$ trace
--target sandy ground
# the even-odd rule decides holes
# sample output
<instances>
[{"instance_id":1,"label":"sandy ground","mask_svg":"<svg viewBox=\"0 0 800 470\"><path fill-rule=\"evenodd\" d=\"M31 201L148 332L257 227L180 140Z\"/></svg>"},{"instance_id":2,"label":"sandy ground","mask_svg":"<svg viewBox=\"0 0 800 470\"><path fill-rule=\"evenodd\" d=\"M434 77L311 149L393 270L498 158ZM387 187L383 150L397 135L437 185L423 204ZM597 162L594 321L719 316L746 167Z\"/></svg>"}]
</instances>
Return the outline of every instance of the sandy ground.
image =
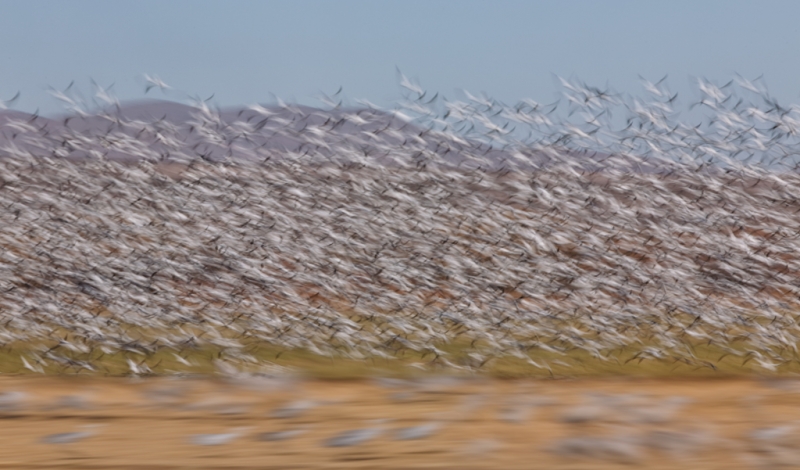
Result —
<instances>
[{"instance_id":1,"label":"sandy ground","mask_svg":"<svg viewBox=\"0 0 800 470\"><path fill-rule=\"evenodd\" d=\"M800 465L800 434L793 426L800 421L800 380L715 379L671 380L598 379L518 381L486 379L431 378L412 381L384 380L330 382L281 378L217 379L142 379L19 377L0 377L0 468L17 469L142 469L431 468L556 469L623 468L775 468L779 465ZM374 430L372 438L352 446L334 447L331 439L343 431L360 429ZM218 445L201 445L207 434L234 433ZM418 426L419 439L399 440L402 429ZM291 430L287 435L265 434Z\"/></svg>"}]
</instances>

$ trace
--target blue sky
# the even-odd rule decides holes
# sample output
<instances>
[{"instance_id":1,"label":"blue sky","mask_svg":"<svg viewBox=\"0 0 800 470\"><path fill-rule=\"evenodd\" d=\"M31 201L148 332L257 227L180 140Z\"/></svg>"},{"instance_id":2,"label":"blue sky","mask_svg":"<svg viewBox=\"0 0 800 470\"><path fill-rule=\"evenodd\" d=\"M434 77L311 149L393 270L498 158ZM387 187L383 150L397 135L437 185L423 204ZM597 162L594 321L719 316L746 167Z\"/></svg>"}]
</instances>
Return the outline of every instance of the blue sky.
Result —
<instances>
[{"instance_id":1,"label":"blue sky","mask_svg":"<svg viewBox=\"0 0 800 470\"><path fill-rule=\"evenodd\" d=\"M687 94L697 76L725 83L737 73L751 79L763 74L771 94L787 104L800 101L800 1L550 1L279 1L52 1L0 1L0 100L22 93L14 108L50 112L61 108L47 93L47 87L64 88L74 79L78 88L89 91L91 77L105 87L115 82L114 90L121 99L145 98L143 74L157 75L177 90L206 97L215 92L215 101L222 106L272 102L274 94L288 101L315 105L319 92L333 93L342 85L348 98L364 98L385 107L401 96L395 66L427 88L455 99L461 89L485 93L509 103L526 97L549 103L559 91L554 75L580 78L588 83L634 94L641 90L638 73L654 82L668 73L670 88ZM186 94L153 90L146 96L186 101Z\"/></svg>"}]
</instances>

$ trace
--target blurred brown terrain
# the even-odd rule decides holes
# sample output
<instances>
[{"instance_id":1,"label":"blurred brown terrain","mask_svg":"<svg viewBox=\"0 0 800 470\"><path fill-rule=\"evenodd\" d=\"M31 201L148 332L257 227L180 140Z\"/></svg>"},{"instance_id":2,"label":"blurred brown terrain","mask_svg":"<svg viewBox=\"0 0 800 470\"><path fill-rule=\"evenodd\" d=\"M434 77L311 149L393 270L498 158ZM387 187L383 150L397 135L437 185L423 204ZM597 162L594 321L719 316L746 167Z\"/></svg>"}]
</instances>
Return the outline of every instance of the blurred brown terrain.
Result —
<instances>
[{"instance_id":1,"label":"blurred brown terrain","mask_svg":"<svg viewBox=\"0 0 800 470\"><path fill-rule=\"evenodd\" d=\"M724 379L650 380L596 379L531 381L449 377L358 381L324 381L252 376L235 379L154 378L146 379L119 379L32 377L4 377L0 382L0 469L143 469L428 468L585 469L630 468L691 468L700 469L773 468L800 465L797 443L800 419L800 379Z\"/></svg>"}]
</instances>

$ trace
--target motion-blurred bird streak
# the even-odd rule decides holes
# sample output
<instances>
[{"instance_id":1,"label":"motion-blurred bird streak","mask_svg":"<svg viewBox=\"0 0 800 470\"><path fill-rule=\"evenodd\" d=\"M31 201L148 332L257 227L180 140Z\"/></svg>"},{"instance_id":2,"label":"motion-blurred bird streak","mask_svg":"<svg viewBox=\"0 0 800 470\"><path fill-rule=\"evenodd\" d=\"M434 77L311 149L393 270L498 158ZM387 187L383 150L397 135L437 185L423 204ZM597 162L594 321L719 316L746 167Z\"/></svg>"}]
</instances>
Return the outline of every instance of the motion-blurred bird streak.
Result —
<instances>
[{"instance_id":1,"label":"motion-blurred bird streak","mask_svg":"<svg viewBox=\"0 0 800 470\"><path fill-rule=\"evenodd\" d=\"M0 322L4 344L42 344L18 357L19 372L101 370L90 357L121 356L130 376L195 367L190 351L203 347L218 350L219 364L248 368L264 362L250 347L255 344L358 360L416 355L412 367L480 370L510 356L546 373L568 369L584 356L622 367L653 361L716 370L718 364L696 356L691 347L701 343L719 348L719 361L772 372L796 365L797 309L800 220L797 216L799 107L776 102L758 83L739 77L721 86L706 80L698 81L706 120L698 124L681 121L665 79L644 83L645 97L626 97L609 89L563 79L564 98L548 106L527 100L512 105L465 91L463 102L427 92L398 71L400 86L412 93L394 109L340 107L338 91L323 110L282 102L233 110L217 109L198 96L191 107L160 102L151 109L119 105L108 88L95 86L99 101L111 107L90 110L72 86L51 92L71 113L60 120L11 112L0 114L0 242ZM442 346L459 340L471 347L461 356ZM170 88L158 78L146 76L147 87ZM631 351L624 359L609 352Z\"/></svg>"}]
</instances>

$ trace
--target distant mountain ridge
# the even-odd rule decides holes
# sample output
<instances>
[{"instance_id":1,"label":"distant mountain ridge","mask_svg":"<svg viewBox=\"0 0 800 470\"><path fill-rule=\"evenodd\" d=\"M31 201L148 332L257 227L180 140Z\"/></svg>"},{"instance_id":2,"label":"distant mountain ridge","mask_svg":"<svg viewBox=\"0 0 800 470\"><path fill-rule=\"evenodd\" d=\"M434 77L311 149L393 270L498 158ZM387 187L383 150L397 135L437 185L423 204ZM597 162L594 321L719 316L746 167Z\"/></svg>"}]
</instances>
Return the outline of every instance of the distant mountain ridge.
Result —
<instances>
[{"instance_id":1,"label":"distant mountain ridge","mask_svg":"<svg viewBox=\"0 0 800 470\"><path fill-rule=\"evenodd\" d=\"M0 154L16 149L37 156L54 155L70 159L93 158L102 155L111 160L128 161L144 158L166 161L198 158L209 161L221 161L227 158L243 160L280 160L290 154L303 154L344 163L356 156L389 165L401 162L406 165L429 163L433 157L440 164L462 167L480 167L499 169L507 165L513 153L457 135L431 131L390 112L371 108L352 108L322 109L297 105L282 106L270 105L216 109L197 107L170 101L148 100L128 102L90 113L75 113L49 117L8 110L0 111ZM550 158L539 152L515 149L516 165L520 168L542 166ZM585 156L588 167L596 167L603 156Z\"/></svg>"}]
</instances>

